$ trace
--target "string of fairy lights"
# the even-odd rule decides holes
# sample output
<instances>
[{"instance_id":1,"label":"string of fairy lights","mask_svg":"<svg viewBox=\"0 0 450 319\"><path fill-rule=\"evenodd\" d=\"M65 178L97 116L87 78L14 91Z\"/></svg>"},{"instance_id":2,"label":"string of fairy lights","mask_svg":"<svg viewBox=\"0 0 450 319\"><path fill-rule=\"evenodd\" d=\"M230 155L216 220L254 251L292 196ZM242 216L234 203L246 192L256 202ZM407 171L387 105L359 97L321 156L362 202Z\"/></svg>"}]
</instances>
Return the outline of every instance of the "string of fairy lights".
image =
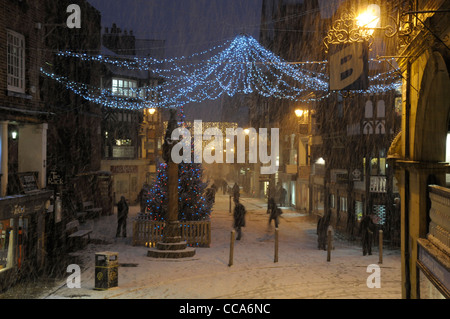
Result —
<instances>
[{"instance_id":1,"label":"string of fairy lights","mask_svg":"<svg viewBox=\"0 0 450 319\"><path fill-rule=\"evenodd\" d=\"M232 97L238 94L249 94L256 93L265 97L272 97L309 103L327 98L330 94L328 87L328 76L325 70L326 61L319 62L309 61L298 63L287 62L262 46L253 37L246 35L239 35L232 40L203 51L191 55L167 59L143 58L125 58L99 55L90 55L67 51L57 53L59 57L75 58L85 61L103 63L132 70L141 70L150 71L152 75L163 80L159 85L130 88L133 98L120 96L108 88L101 88L74 81L65 76L58 75L42 68L41 73L63 85L69 90L89 101L108 107L115 108L132 109L182 107L188 103L215 100L225 95ZM393 70L369 77L370 87L366 90L355 91L355 93L378 94L398 89L400 76ZM322 65L321 71L307 69L312 64ZM157 99L147 99L157 95ZM312 98L310 92L315 92Z\"/></svg>"}]
</instances>

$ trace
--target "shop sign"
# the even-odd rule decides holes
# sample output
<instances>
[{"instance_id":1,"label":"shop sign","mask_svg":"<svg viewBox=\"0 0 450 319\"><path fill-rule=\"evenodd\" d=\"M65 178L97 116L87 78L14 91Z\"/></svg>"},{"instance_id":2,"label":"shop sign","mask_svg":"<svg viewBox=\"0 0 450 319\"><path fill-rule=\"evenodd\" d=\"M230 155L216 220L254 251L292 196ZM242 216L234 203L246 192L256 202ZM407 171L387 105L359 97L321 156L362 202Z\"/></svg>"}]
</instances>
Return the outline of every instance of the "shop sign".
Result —
<instances>
[{"instance_id":1,"label":"shop sign","mask_svg":"<svg viewBox=\"0 0 450 319\"><path fill-rule=\"evenodd\" d=\"M14 207L13 211L13 215L23 215L25 212L25 206L21 206L16 204Z\"/></svg>"},{"instance_id":2,"label":"shop sign","mask_svg":"<svg viewBox=\"0 0 450 319\"><path fill-rule=\"evenodd\" d=\"M62 185L64 182L63 175L61 172L55 171L50 171L48 175L47 182L48 185Z\"/></svg>"},{"instance_id":3,"label":"shop sign","mask_svg":"<svg viewBox=\"0 0 450 319\"><path fill-rule=\"evenodd\" d=\"M114 174L137 174L138 172L138 167L134 165L122 165L118 166L111 166L111 172Z\"/></svg>"},{"instance_id":4,"label":"shop sign","mask_svg":"<svg viewBox=\"0 0 450 319\"><path fill-rule=\"evenodd\" d=\"M361 178L362 174L360 169L354 169L351 174L352 181L361 181Z\"/></svg>"},{"instance_id":5,"label":"shop sign","mask_svg":"<svg viewBox=\"0 0 450 319\"><path fill-rule=\"evenodd\" d=\"M340 174L336 174L336 183L347 183L348 181L348 174L346 173L338 173Z\"/></svg>"},{"instance_id":6,"label":"shop sign","mask_svg":"<svg viewBox=\"0 0 450 319\"><path fill-rule=\"evenodd\" d=\"M19 173L18 175L21 187L25 194L26 193L32 192L38 190L39 190L35 176L35 174L31 172L32 173Z\"/></svg>"},{"instance_id":7,"label":"shop sign","mask_svg":"<svg viewBox=\"0 0 450 319\"><path fill-rule=\"evenodd\" d=\"M366 42L354 42L356 43L334 45L330 47L329 60L329 73L330 78L329 87L330 91L361 90L367 90L368 86L368 46Z\"/></svg>"}]
</instances>

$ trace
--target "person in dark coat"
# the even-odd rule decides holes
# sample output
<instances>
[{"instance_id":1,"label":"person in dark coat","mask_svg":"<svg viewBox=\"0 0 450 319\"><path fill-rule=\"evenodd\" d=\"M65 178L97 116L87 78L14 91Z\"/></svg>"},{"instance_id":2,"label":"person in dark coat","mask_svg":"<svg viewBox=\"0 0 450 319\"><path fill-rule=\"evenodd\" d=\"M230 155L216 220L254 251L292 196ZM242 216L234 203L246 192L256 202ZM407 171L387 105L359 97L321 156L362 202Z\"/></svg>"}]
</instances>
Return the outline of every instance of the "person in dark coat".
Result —
<instances>
[{"instance_id":1,"label":"person in dark coat","mask_svg":"<svg viewBox=\"0 0 450 319\"><path fill-rule=\"evenodd\" d=\"M215 201L215 195L218 189L218 188L215 184L214 182L211 187L212 191L212 200L214 204Z\"/></svg>"},{"instance_id":2,"label":"person in dark coat","mask_svg":"<svg viewBox=\"0 0 450 319\"><path fill-rule=\"evenodd\" d=\"M207 188L206 191L206 199L209 203L213 204L215 201L215 192L213 188Z\"/></svg>"},{"instance_id":3,"label":"person in dark coat","mask_svg":"<svg viewBox=\"0 0 450 319\"><path fill-rule=\"evenodd\" d=\"M226 180L224 178L222 181L222 185L223 195L226 195L228 191L228 184Z\"/></svg>"},{"instance_id":4,"label":"person in dark coat","mask_svg":"<svg viewBox=\"0 0 450 319\"><path fill-rule=\"evenodd\" d=\"M241 228L246 226L245 225L245 217L246 211L245 207L241 204L240 205L239 200L240 199L236 198L234 200L235 204L234 213L234 230L235 228L237 234L236 239L236 240L240 240L242 235L242 231Z\"/></svg>"},{"instance_id":5,"label":"person in dark coat","mask_svg":"<svg viewBox=\"0 0 450 319\"><path fill-rule=\"evenodd\" d=\"M285 206L287 193L286 189L282 187L280 191L280 199L279 197L280 202L280 206L283 207Z\"/></svg>"},{"instance_id":6,"label":"person in dark coat","mask_svg":"<svg viewBox=\"0 0 450 319\"><path fill-rule=\"evenodd\" d=\"M372 248L373 236L376 228L375 224L373 220L374 216L374 214L370 214L365 216L364 216L360 223L360 227L359 232L361 236L363 251L363 255L365 256L367 254L372 255L371 248Z\"/></svg>"},{"instance_id":7,"label":"person in dark coat","mask_svg":"<svg viewBox=\"0 0 450 319\"><path fill-rule=\"evenodd\" d=\"M149 185L145 183L142 188L139 194L138 195L138 199L140 206L140 211L141 213L145 213L145 210L147 202L147 196L149 189Z\"/></svg>"},{"instance_id":8,"label":"person in dark coat","mask_svg":"<svg viewBox=\"0 0 450 319\"><path fill-rule=\"evenodd\" d=\"M319 218L317 226L318 244L318 249L321 250L319 249L327 250L327 234L328 224L327 217L323 216Z\"/></svg>"},{"instance_id":9,"label":"person in dark coat","mask_svg":"<svg viewBox=\"0 0 450 319\"><path fill-rule=\"evenodd\" d=\"M235 183L232 189L234 201L235 200L237 199L239 202L240 192L240 188L238 184L236 183Z\"/></svg>"},{"instance_id":10,"label":"person in dark coat","mask_svg":"<svg viewBox=\"0 0 450 319\"><path fill-rule=\"evenodd\" d=\"M278 228L279 222L279 217L282 213L281 209L276 205L274 198L270 197L268 203L268 207L267 214L270 214L269 221L269 226L271 225L271 221L274 220L275 226L277 228Z\"/></svg>"},{"instance_id":11,"label":"person in dark coat","mask_svg":"<svg viewBox=\"0 0 450 319\"><path fill-rule=\"evenodd\" d=\"M118 224L116 233L116 237L117 237L121 236L120 235L121 230L122 232L123 237L126 237L126 222L128 215L129 209L128 205L124 196L121 196L121 200L119 201L117 205L118 211Z\"/></svg>"}]
</instances>

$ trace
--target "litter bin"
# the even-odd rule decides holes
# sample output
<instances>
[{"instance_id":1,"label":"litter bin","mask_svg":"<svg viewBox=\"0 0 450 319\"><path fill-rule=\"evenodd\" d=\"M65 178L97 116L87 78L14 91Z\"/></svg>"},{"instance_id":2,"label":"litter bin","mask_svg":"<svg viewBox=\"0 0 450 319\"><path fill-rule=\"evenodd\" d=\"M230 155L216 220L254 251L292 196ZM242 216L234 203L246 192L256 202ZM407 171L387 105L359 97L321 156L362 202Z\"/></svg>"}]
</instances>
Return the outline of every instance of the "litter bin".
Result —
<instances>
[{"instance_id":1,"label":"litter bin","mask_svg":"<svg viewBox=\"0 0 450 319\"><path fill-rule=\"evenodd\" d=\"M118 286L118 252L100 252L95 254L95 290L106 290Z\"/></svg>"}]
</instances>

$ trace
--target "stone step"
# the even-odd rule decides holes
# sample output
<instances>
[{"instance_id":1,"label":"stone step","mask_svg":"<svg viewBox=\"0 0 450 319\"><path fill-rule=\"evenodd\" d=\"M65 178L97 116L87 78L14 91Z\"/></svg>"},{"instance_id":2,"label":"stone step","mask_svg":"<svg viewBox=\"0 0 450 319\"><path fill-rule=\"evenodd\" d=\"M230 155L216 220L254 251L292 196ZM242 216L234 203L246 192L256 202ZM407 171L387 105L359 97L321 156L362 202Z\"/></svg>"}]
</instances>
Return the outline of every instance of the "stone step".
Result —
<instances>
[{"instance_id":1,"label":"stone step","mask_svg":"<svg viewBox=\"0 0 450 319\"><path fill-rule=\"evenodd\" d=\"M159 258L184 258L193 257L195 254L195 249L193 248L188 247L188 248L180 250L167 250L149 249L147 255L148 257Z\"/></svg>"},{"instance_id":2,"label":"stone step","mask_svg":"<svg viewBox=\"0 0 450 319\"><path fill-rule=\"evenodd\" d=\"M187 244L186 241L182 241L178 242L174 242L176 243L168 242L158 242L156 246L157 249L162 250L182 250L187 248Z\"/></svg>"}]
</instances>

